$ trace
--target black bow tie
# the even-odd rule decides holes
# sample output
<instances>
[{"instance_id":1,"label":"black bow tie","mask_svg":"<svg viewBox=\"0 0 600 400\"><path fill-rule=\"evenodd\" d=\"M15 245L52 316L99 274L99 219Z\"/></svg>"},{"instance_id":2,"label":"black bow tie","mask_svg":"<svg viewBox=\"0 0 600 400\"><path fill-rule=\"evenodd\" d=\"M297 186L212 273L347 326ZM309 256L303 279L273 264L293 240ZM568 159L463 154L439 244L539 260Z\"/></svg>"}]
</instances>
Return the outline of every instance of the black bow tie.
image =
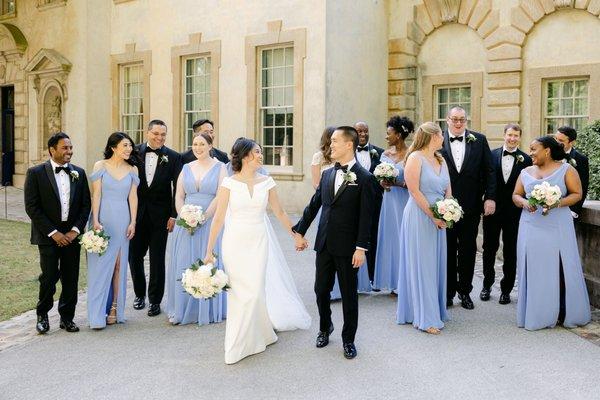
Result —
<instances>
[{"instance_id":1,"label":"black bow tie","mask_svg":"<svg viewBox=\"0 0 600 400\"><path fill-rule=\"evenodd\" d=\"M450 141L451 143L457 140L461 142L463 141L464 137L465 136L461 136L457 137L453 136L454 137L450 137Z\"/></svg>"},{"instance_id":2,"label":"black bow tie","mask_svg":"<svg viewBox=\"0 0 600 400\"><path fill-rule=\"evenodd\" d=\"M503 150L503 156L507 156L508 155L513 157L516 158L517 154L517 152L516 151L510 152L506 150Z\"/></svg>"},{"instance_id":3,"label":"black bow tie","mask_svg":"<svg viewBox=\"0 0 600 400\"><path fill-rule=\"evenodd\" d=\"M68 174L69 174L70 171L68 167L66 166L58 166L53 170L55 170L55 174L58 174L61 170Z\"/></svg>"},{"instance_id":4,"label":"black bow tie","mask_svg":"<svg viewBox=\"0 0 600 400\"><path fill-rule=\"evenodd\" d=\"M148 146L147 145L145 152L146 153L152 152L158 155L160 155L160 149L153 149Z\"/></svg>"},{"instance_id":5,"label":"black bow tie","mask_svg":"<svg viewBox=\"0 0 600 400\"><path fill-rule=\"evenodd\" d=\"M348 165L346 165L342 166L340 163L336 162L334 166L334 168L337 172L337 170L341 170L345 173L347 173L348 169Z\"/></svg>"},{"instance_id":6,"label":"black bow tie","mask_svg":"<svg viewBox=\"0 0 600 400\"><path fill-rule=\"evenodd\" d=\"M364 151L368 151L368 146L357 146L357 147L356 151L359 152Z\"/></svg>"}]
</instances>

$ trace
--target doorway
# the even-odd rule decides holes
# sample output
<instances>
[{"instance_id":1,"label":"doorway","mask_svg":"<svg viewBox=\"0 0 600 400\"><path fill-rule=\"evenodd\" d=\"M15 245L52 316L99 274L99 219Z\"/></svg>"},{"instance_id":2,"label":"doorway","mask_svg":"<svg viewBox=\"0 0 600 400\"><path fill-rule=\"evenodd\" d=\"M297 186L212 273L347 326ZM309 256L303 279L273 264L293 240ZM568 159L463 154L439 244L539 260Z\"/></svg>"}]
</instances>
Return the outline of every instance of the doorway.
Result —
<instances>
[{"instance_id":1,"label":"doorway","mask_svg":"<svg viewBox=\"0 0 600 400\"><path fill-rule=\"evenodd\" d=\"M14 133L14 86L6 86L1 88L0 104L1 110L1 121L0 119L2 136L1 143L1 184L4 186L12 185L15 171Z\"/></svg>"}]
</instances>

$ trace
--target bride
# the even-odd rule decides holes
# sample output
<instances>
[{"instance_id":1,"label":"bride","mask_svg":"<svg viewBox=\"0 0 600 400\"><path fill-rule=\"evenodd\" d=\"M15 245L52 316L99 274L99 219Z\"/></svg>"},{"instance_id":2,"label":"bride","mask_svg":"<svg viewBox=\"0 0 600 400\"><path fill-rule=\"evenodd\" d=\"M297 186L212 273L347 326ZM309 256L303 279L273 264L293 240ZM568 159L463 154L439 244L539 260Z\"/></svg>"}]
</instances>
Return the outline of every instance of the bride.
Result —
<instances>
[{"instance_id":1,"label":"bride","mask_svg":"<svg viewBox=\"0 0 600 400\"><path fill-rule=\"evenodd\" d=\"M277 339L274 329L278 331L300 329L307 329L310 325L310 318L298 294L290 271L278 245L266 214L267 202L279 221L293 237L297 249L307 246L303 238L292 232L292 223L280 204L273 178L256 173L262 164L262 149L252 139L240 138L233 145L231 166L234 172L233 176L224 178L217 194L217 207L211 226L204 263L214 262L213 250L218 236L224 224L221 255L225 270L229 276L228 307L225 340L225 363L232 364L250 355L264 351L268 345L274 343Z\"/></svg>"}]
</instances>

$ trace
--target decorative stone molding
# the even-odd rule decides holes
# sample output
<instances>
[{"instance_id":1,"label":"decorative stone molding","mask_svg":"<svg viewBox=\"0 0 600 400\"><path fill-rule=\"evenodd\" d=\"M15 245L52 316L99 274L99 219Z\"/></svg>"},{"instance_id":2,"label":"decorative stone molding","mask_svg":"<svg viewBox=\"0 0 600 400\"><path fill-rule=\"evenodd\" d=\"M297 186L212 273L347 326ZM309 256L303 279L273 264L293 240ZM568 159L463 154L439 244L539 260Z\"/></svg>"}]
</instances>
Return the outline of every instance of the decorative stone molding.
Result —
<instances>
[{"instance_id":1,"label":"decorative stone molding","mask_svg":"<svg viewBox=\"0 0 600 400\"><path fill-rule=\"evenodd\" d=\"M257 86L258 82L257 61L258 53L262 48L282 44L292 44L294 48L294 113L293 130L294 134L293 159L293 166L280 167L274 166L266 166L271 176L279 180L286 180L301 181L303 177L303 158L302 154L303 148L303 137L304 61L306 54L306 28L301 28L286 30L282 29L282 20L267 22L267 33L245 36L245 62L247 69L247 118L246 133L247 137L258 139L257 126L258 110L258 103Z\"/></svg>"},{"instance_id":2,"label":"decorative stone molding","mask_svg":"<svg viewBox=\"0 0 600 400\"><path fill-rule=\"evenodd\" d=\"M510 14L510 25L500 26L500 11L493 8L493 0L424 0L413 7L414 19L408 22L406 38L389 40L388 106L388 114L401 114L416 117L416 93L420 89L417 85L417 58L421 47L429 35L442 25L448 23L457 23L471 28L481 37L487 50L486 77L486 90L487 104L482 113L481 126L492 138L502 134L502 127L506 122L520 122L520 103L522 97L520 93L521 73L523 67L522 48L527 38L527 34L547 15L568 8L585 10L596 17L600 14L600 0L519 0L518 5L512 8ZM532 104L533 129L539 130L540 122L541 104ZM427 91L429 86L425 85L424 100L428 96ZM532 99L540 98L538 92ZM427 115L427 111L423 109L423 114ZM600 108L595 114L600 114Z\"/></svg>"},{"instance_id":3,"label":"decorative stone molding","mask_svg":"<svg viewBox=\"0 0 600 400\"><path fill-rule=\"evenodd\" d=\"M32 156L37 160L43 160L47 155L44 144L51 135L60 131L66 131L65 120L65 108L68 97L67 86L67 80L72 64L63 56L55 50L43 48L31 59L24 69L28 79L32 84L36 94L37 122L37 132L33 135L37 144L35 152Z\"/></svg>"},{"instance_id":4,"label":"decorative stone molding","mask_svg":"<svg viewBox=\"0 0 600 400\"><path fill-rule=\"evenodd\" d=\"M218 147L219 129L219 72L221 64L221 40L202 42L202 33L189 34L189 43L185 45L177 46L171 48L171 68L173 75L173 132L181 132L178 134L174 135L174 140L173 147L180 150L184 150L185 138L183 115L182 74L183 64L188 57L207 55L211 57L211 77L210 81L211 89L211 119L215 125L215 141L214 145Z\"/></svg>"},{"instance_id":5,"label":"decorative stone molding","mask_svg":"<svg viewBox=\"0 0 600 400\"><path fill-rule=\"evenodd\" d=\"M41 11L42 11L54 8L66 6L67 2L67 0L38 0L38 2L37 9Z\"/></svg>"}]
</instances>

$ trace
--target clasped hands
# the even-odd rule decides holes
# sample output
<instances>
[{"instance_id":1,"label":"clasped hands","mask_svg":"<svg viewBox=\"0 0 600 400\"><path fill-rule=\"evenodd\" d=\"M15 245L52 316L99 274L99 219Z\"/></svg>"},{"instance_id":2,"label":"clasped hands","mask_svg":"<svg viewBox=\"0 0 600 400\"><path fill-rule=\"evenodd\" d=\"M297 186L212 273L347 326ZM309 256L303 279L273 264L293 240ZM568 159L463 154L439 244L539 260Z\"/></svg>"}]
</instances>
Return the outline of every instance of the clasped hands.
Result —
<instances>
[{"instance_id":1,"label":"clasped hands","mask_svg":"<svg viewBox=\"0 0 600 400\"><path fill-rule=\"evenodd\" d=\"M64 247L69 245L70 244L77 238L78 234L76 231L72 230L64 234L58 231L54 233L51 237L56 243L59 247Z\"/></svg>"},{"instance_id":2,"label":"clasped hands","mask_svg":"<svg viewBox=\"0 0 600 400\"><path fill-rule=\"evenodd\" d=\"M302 251L308 248L309 244L307 240L300 234L296 232L293 233L294 239L294 243L296 251Z\"/></svg>"}]
</instances>

